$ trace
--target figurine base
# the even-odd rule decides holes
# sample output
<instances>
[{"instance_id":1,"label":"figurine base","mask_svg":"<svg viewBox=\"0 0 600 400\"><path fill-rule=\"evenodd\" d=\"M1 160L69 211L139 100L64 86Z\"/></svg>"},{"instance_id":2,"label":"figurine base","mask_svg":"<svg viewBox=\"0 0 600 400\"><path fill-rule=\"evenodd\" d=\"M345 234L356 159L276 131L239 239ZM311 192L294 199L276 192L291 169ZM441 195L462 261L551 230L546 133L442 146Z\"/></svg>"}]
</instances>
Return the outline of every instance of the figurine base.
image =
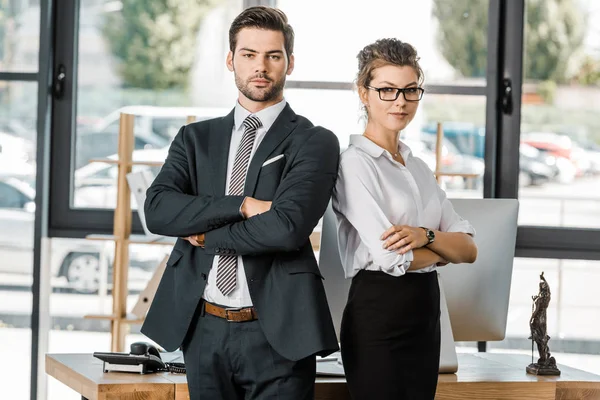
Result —
<instances>
[{"instance_id":1,"label":"figurine base","mask_svg":"<svg viewBox=\"0 0 600 400\"><path fill-rule=\"evenodd\" d=\"M561 376L561 371L555 366L548 366L540 365L537 363L532 363L526 367L526 372L530 374L536 375L555 376Z\"/></svg>"}]
</instances>

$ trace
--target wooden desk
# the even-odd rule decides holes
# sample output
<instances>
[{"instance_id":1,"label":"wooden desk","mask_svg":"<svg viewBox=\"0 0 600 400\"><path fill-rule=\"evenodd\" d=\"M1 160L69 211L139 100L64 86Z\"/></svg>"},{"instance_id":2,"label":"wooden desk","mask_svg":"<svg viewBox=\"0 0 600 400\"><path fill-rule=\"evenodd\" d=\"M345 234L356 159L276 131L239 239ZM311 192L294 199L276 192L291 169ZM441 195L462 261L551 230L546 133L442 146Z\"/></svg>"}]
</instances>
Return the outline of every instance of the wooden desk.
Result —
<instances>
[{"instance_id":1,"label":"wooden desk","mask_svg":"<svg viewBox=\"0 0 600 400\"><path fill-rule=\"evenodd\" d=\"M458 354L460 368L458 374L444 374L440 375L436 400L496 400L500 399L513 400L571 400L575 399L600 400L600 376L565 366L559 366L562 372L561 377L538 377L525 374L525 367L531 361L529 356L486 353ZM102 373L102 362L88 354L47 354L46 359L46 372L89 400L161 400L165 399L182 400L189 399L185 375L164 373L141 375L125 373ZM330 400L350 400L344 379L319 377L316 382L315 399Z\"/></svg>"}]
</instances>

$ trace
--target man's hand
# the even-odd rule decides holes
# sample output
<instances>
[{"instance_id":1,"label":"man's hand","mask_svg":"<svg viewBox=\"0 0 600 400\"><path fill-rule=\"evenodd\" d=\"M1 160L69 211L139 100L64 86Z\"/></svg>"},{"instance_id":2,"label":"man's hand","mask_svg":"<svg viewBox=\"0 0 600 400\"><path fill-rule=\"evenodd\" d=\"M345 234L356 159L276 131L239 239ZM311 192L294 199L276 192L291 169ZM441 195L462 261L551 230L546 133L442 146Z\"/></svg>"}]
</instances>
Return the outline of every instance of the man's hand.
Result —
<instances>
[{"instance_id":1,"label":"man's hand","mask_svg":"<svg viewBox=\"0 0 600 400\"><path fill-rule=\"evenodd\" d=\"M270 210L272 202L270 201L263 201L250 197L246 197L243 202L241 207L241 211L245 219L247 219Z\"/></svg>"},{"instance_id":2,"label":"man's hand","mask_svg":"<svg viewBox=\"0 0 600 400\"><path fill-rule=\"evenodd\" d=\"M398 254L404 254L411 250L425 246L429 241L427 238L425 230L419 227L413 227L405 225L399 225L391 227L383 233L380 239L385 241L383 244L383 248L391 251L397 251Z\"/></svg>"},{"instance_id":3,"label":"man's hand","mask_svg":"<svg viewBox=\"0 0 600 400\"><path fill-rule=\"evenodd\" d=\"M205 238L205 234L195 234L197 235L193 235L186 237L182 238L187 241L191 244L196 247L204 247Z\"/></svg>"}]
</instances>

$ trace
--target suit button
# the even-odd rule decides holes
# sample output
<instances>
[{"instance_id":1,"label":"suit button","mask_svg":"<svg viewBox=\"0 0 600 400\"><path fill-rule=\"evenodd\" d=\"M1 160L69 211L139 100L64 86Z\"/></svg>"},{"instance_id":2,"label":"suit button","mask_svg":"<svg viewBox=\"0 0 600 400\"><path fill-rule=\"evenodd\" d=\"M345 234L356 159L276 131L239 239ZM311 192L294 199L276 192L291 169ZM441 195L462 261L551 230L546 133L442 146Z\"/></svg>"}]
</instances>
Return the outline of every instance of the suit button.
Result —
<instances>
[{"instance_id":1,"label":"suit button","mask_svg":"<svg viewBox=\"0 0 600 400\"><path fill-rule=\"evenodd\" d=\"M207 279L207 275L204 273L201 274L202 279L206 281Z\"/></svg>"},{"instance_id":2,"label":"suit button","mask_svg":"<svg viewBox=\"0 0 600 400\"><path fill-rule=\"evenodd\" d=\"M234 250L232 249L228 249L228 253L230 254L234 254Z\"/></svg>"},{"instance_id":3,"label":"suit button","mask_svg":"<svg viewBox=\"0 0 600 400\"><path fill-rule=\"evenodd\" d=\"M216 253L220 253L221 252L221 248L217 247L216 246L215 251Z\"/></svg>"}]
</instances>

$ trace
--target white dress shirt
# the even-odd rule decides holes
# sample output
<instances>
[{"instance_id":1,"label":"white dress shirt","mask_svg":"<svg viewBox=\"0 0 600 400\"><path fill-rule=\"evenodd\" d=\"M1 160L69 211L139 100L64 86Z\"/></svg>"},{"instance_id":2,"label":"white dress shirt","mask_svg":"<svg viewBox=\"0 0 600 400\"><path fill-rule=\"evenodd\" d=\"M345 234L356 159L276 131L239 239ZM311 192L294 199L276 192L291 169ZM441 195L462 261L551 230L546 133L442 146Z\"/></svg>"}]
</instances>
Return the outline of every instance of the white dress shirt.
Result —
<instances>
[{"instance_id":1,"label":"white dress shirt","mask_svg":"<svg viewBox=\"0 0 600 400\"><path fill-rule=\"evenodd\" d=\"M340 255L346 278L354 277L361 269L384 272L393 276L400 276L406 273L413 258L412 250L403 255L384 249L381 234L393 225L406 225L448 232L462 232L474 235L475 231L468 221L461 218L454 210L444 191L439 187L431 171L424 161L413 156L408 146L400 142L398 147L406 166L394 160L391 154L362 135L351 135L349 148L341 154L338 176L333 195L333 208L337 217L338 239ZM436 266L432 265L412 272L423 273L435 270Z\"/></svg>"},{"instance_id":2,"label":"white dress shirt","mask_svg":"<svg viewBox=\"0 0 600 400\"><path fill-rule=\"evenodd\" d=\"M237 282L236 287L230 295L224 296L216 286L216 282L219 256L216 255L209 273L203 297L208 302L234 308L252 306L252 303L248 288L244 267L242 256L237 256ZM226 195L229 195L229 185L233 166L237 150L242 139L244 131L243 122L251 113L243 107L237 102L235 107L234 116L234 123L230 145L227 168ZM287 104L285 99L274 105L264 109L254 114L260 119L262 125L257 131L250 158L250 162L265 135Z\"/></svg>"}]
</instances>

